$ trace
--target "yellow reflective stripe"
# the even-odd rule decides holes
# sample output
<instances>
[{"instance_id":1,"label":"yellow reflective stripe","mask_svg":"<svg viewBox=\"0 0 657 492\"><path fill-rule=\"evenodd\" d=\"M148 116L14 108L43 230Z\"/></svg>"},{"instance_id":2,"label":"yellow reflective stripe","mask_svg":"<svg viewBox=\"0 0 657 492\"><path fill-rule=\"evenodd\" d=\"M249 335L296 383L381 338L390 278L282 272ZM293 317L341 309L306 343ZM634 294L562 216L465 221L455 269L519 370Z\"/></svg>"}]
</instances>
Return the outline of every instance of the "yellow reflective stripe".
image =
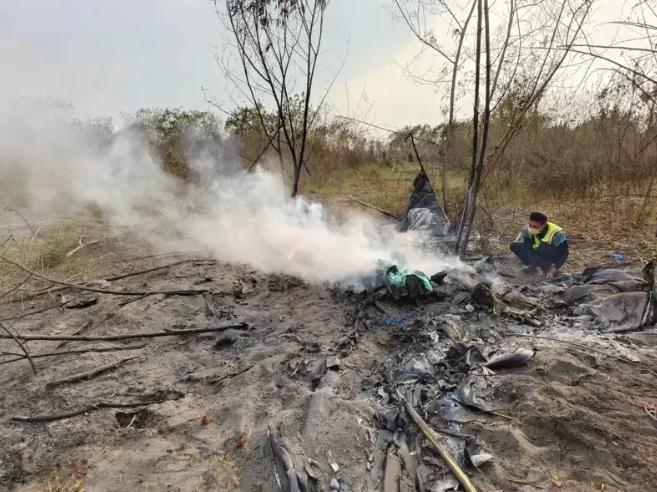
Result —
<instances>
[{"instance_id":1,"label":"yellow reflective stripe","mask_svg":"<svg viewBox=\"0 0 657 492\"><path fill-rule=\"evenodd\" d=\"M543 238L538 239L538 236L533 236L533 244L532 246L535 251L540 247L540 243L542 242L547 244L551 244L555 234L561 231L562 228L553 223L547 222L547 231Z\"/></svg>"},{"instance_id":2,"label":"yellow reflective stripe","mask_svg":"<svg viewBox=\"0 0 657 492\"><path fill-rule=\"evenodd\" d=\"M542 241L546 243L551 243L556 233L561 231L562 229L558 226L552 223L548 222L547 224L548 230Z\"/></svg>"}]
</instances>

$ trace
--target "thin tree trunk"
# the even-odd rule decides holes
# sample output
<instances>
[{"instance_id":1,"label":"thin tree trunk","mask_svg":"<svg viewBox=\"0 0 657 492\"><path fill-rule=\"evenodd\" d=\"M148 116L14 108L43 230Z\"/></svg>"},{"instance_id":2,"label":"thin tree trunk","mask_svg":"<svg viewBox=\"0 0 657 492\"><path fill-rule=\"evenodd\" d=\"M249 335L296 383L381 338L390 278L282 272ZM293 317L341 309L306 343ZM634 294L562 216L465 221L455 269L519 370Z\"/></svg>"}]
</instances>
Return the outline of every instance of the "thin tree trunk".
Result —
<instances>
[{"instance_id":1,"label":"thin tree trunk","mask_svg":"<svg viewBox=\"0 0 657 492\"><path fill-rule=\"evenodd\" d=\"M473 127L471 159L471 167L469 175L467 188L464 196L463 207L455 249L455 253L461 257L465 251L464 236L467 218L469 215L469 208L472 201L473 186L475 179L475 173L477 165L478 150L479 144L478 132L479 128L479 103L481 60L481 42L482 20L482 9L481 0L477 0L477 20L476 43L475 68L474 102L473 109L473 118L472 123Z\"/></svg>"},{"instance_id":2,"label":"thin tree trunk","mask_svg":"<svg viewBox=\"0 0 657 492\"><path fill-rule=\"evenodd\" d=\"M488 0L483 0L484 4L484 15L485 37L486 54L485 91L485 103L483 119L483 131L481 145L480 145L477 165L475 172L474 179L468 213L464 230L462 254L468 245L477 207L477 200L481 185L481 179L485 162L486 151L487 147L490 117L491 91L491 68L489 11Z\"/></svg>"},{"instance_id":3,"label":"thin tree trunk","mask_svg":"<svg viewBox=\"0 0 657 492\"><path fill-rule=\"evenodd\" d=\"M449 155L453 144L454 114L457 77L463 44L467 31L468 26L470 22L477 4L479 0L473 0L472 6L464 23L460 34L456 53L453 65L450 90L449 115L445 134L444 147L448 150L447 155ZM447 164L444 152L442 157L441 178L441 188L443 204L445 213L449 218L449 205L446 192L447 188Z\"/></svg>"}]
</instances>

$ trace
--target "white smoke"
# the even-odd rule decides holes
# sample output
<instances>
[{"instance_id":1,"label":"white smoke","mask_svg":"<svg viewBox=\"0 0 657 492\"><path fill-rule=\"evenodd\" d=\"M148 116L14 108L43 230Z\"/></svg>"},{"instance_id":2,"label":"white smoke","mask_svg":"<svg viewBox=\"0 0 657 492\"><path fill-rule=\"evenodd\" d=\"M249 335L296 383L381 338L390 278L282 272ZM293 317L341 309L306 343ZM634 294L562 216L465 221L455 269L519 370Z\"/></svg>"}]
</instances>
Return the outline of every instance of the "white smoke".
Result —
<instances>
[{"instance_id":1,"label":"white smoke","mask_svg":"<svg viewBox=\"0 0 657 492\"><path fill-rule=\"evenodd\" d=\"M459 264L455 258L424 250L418 246L418 238L411 233L400 234L390 225L383 225L368 217L355 214L340 222L333 219L321 204L289 198L288 189L280 176L263 170L248 173L237 166L235 160L216 161L207 156L191 163L202 177L202 186L184 185L164 172L141 137L133 132L119 131L110 139L103 139L83 125L72 120L68 111L46 112L40 107L27 108L22 105L0 114L0 181L21 189L30 206L49 209L96 205L118 226L130 226L155 245L173 241L206 252L223 261L248 264L265 272L286 273L314 282L348 282L372 274L379 260L394 261L429 274Z\"/></svg>"}]
</instances>

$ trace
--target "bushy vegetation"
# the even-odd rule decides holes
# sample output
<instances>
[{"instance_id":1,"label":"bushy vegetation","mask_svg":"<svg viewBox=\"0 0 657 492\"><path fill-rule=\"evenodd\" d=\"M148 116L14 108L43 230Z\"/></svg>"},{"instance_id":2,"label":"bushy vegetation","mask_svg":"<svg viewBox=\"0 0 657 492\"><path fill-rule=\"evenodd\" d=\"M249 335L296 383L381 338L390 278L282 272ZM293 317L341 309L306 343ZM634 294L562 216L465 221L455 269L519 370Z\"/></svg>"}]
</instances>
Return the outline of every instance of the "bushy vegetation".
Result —
<instances>
[{"instance_id":1,"label":"bushy vegetation","mask_svg":"<svg viewBox=\"0 0 657 492\"><path fill-rule=\"evenodd\" d=\"M526 114L523 125L509 142L501 144L519 106L510 94L493 113L490 128L490 140L480 206L484 222L489 222L505 208L521 209L530 205L545 208L545 203L578 200L606 200L613 196L632 197L635 203L627 220L644 223L652 221L654 183L657 172L657 123L649 107L633 96L630 88L620 84L593 97L588 111L567 120L562 115L534 108ZM375 205L396 211L403 208L410 184L418 168L415 155L407 137L414 134L418 150L441 198L445 197L448 212L452 219L458 219L471 156L472 122L458 121L453 124L451 145L444 146L445 127L420 124L389 131L373 128L364 123L320 112L308 136L308 156L301 182L303 192L324 198L351 193L365 197ZM166 171L181 180L195 182L198 178L191 163L195 159L241 161L242 167L251 168L256 164L281 169L289 180L292 175L290 161L284 146L273 145L267 135L275 134L276 116L264 108L241 107L222 122L214 113L176 109L144 109L127 118L127 128L143 135ZM86 130L107 134L107 122L99 121L82 125ZM447 177L443 194L441 174L444 166Z\"/></svg>"},{"instance_id":2,"label":"bushy vegetation","mask_svg":"<svg viewBox=\"0 0 657 492\"><path fill-rule=\"evenodd\" d=\"M221 128L221 123L215 114L205 111L188 111L180 109L141 109L135 115L127 116L127 131L136 131L145 138L166 172L185 181L194 181L199 178L190 162L201 157L218 158L223 157L224 143Z\"/></svg>"},{"instance_id":3,"label":"bushy vegetation","mask_svg":"<svg viewBox=\"0 0 657 492\"><path fill-rule=\"evenodd\" d=\"M491 147L488 154L483 193L488 204L513 200L533 200L537 195L546 200L594 199L611 195L649 196L652 192L657 156L657 127L653 117L640 102L626 98L620 86L613 95L606 91L594 99L596 106L589 109L588 113L570 121L535 108L526 115L524 124L515 137L502 148L499 144L513 119L514 103L512 98L506 99L493 115L490 130ZM447 183L448 208L454 218L458 216L464 177L469 167L471 147L471 122L456 122L453 128L453 141L448 149L441 145L441 137L444 133L441 126L420 125L402 128L393 133L379 132L373 134L370 127L348 120L324 116L309 136L310 154L307 173L302 180L308 189L318 190L318 183L326 182L328 176L353 173L359 167L371 172L379 167L393 171L393 167L417 166L414 153L406 137L411 133L415 136L419 152L434 179L435 189L440 190L439 170L444 164L450 177ZM226 123L226 131L241 144L245 165L251 165L268 143L263 132L258 131L259 123L254 112L242 107ZM272 157L276 154L271 148L265 155ZM364 182L368 178L359 173ZM269 114L272 124L276 119Z\"/></svg>"}]
</instances>

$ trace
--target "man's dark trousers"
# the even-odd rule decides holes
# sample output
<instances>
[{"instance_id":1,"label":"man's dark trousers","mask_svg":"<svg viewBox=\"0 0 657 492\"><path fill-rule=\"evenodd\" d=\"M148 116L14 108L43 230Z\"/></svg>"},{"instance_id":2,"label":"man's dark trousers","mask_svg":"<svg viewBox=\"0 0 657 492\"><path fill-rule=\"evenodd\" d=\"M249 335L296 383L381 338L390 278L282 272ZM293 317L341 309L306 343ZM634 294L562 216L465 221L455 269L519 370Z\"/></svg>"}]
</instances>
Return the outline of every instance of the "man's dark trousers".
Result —
<instances>
[{"instance_id":1,"label":"man's dark trousers","mask_svg":"<svg viewBox=\"0 0 657 492\"><path fill-rule=\"evenodd\" d=\"M560 255L558 248L549 244L541 243L538 249L534 250L532 246L532 240L513 242L510 247L512 252L518 256L525 266L532 267L538 267L544 272L548 272L558 259Z\"/></svg>"}]
</instances>

